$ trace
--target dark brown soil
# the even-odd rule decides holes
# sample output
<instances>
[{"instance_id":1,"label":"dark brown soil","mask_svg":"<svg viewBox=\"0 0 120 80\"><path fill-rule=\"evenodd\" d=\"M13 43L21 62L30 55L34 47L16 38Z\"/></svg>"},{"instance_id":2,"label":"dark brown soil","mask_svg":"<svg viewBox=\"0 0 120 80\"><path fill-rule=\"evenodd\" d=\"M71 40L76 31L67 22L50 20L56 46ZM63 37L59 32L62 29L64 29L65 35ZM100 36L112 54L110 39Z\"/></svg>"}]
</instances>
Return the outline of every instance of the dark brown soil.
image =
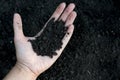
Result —
<instances>
[{"instance_id":1,"label":"dark brown soil","mask_svg":"<svg viewBox=\"0 0 120 80\"><path fill-rule=\"evenodd\" d=\"M51 19L45 27L40 35L41 36L36 37L36 40L29 40L32 44L33 49L37 54L38 55L44 56L48 56L52 58L55 54L56 55L58 54L54 51L59 50L61 49L63 44L62 40L66 33L67 33L67 28L69 27L65 27L65 22L61 21L53 21L56 19L52 18L54 19Z\"/></svg>"},{"instance_id":2,"label":"dark brown soil","mask_svg":"<svg viewBox=\"0 0 120 80\"><path fill-rule=\"evenodd\" d=\"M50 17L54 11L57 6L63 1L67 3L67 4L71 2L75 3L76 5L75 12L76 10L78 15L74 25L75 23L75 28L74 33L69 43L65 49L60 57L52 67L38 77L38 80L120 80L120 4L120 0L0 0L0 78L1 80L14 65L16 60L15 53L15 49L13 41L13 24L12 26L13 14L16 12L20 13L22 17L23 21L23 29L26 36L33 36L39 32L43 27L46 22ZM17 8L16 10L16 6L17 4Z\"/></svg>"}]
</instances>

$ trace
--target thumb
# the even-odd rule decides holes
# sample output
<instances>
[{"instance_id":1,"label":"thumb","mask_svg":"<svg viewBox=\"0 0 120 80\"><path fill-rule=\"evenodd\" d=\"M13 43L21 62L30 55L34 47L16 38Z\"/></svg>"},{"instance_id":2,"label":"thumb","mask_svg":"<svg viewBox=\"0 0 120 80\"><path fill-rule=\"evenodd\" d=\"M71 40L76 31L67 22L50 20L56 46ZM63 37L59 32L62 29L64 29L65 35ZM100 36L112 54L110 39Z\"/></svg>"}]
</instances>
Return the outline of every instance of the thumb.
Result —
<instances>
[{"instance_id":1,"label":"thumb","mask_svg":"<svg viewBox=\"0 0 120 80\"><path fill-rule=\"evenodd\" d=\"M22 23L21 16L17 13L14 14L13 24L14 34L14 38L19 39L23 37L24 37L22 26Z\"/></svg>"}]
</instances>

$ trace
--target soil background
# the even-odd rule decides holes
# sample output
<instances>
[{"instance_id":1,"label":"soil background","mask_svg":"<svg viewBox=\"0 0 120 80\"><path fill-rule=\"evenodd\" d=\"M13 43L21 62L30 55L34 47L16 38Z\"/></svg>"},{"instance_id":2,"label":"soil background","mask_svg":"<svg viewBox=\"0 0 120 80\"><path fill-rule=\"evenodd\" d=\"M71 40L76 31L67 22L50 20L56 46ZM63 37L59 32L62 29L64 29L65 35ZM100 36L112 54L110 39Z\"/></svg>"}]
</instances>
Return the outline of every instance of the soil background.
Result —
<instances>
[{"instance_id":1,"label":"soil background","mask_svg":"<svg viewBox=\"0 0 120 80\"><path fill-rule=\"evenodd\" d=\"M52 14L56 8L60 3L64 1L68 4L72 2L76 4L76 7L75 12L76 10L78 15L74 25L75 23L75 28L74 33L69 43L65 49L60 57L52 67L45 72L39 76L37 80L120 80L120 5L120 0L0 0L0 79L2 79L14 65L16 60L15 53L15 49L13 39L13 24L12 26L13 14L18 11L21 15L23 20L23 26L24 32L26 36L33 36L41 30L43 26Z\"/></svg>"}]
</instances>

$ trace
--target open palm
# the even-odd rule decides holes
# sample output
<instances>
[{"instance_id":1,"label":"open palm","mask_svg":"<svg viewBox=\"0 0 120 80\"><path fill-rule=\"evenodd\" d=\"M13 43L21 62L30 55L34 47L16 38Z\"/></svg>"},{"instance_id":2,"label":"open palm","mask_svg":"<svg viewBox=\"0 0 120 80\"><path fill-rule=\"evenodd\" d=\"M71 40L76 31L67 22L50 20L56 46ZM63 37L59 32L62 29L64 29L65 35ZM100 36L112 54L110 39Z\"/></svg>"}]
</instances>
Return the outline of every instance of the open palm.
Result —
<instances>
[{"instance_id":1,"label":"open palm","mask_svg":"<svg viewBox=\"0 0 120 80\"><path fill-rule=\"evenodd\" d=\"M20 15L17 13L14 14L14 19L13 23L14 29L14 40L16 49L17 63L17 64L28 67L31 71L37 75L38 75L48 69L58 58L61 54L71 37L74 29L74 27L73 23L76 17L76 12L72 10L76 7L75 6L73 3L69 4L67 8L66 7L65 9L66 5L65 3L61 3L57 8L51 17L48 21L43 28L46 26L49 21L53 18L55 18L55 21L60 20L64 21L65 22L65 26L68 26L68 28L67 32L69 32L69 36L67 33L65 36L62 40L63 44L61 49L60 50L56 50L56 52L58 55L52 57L54 58L51 58L47 56L40 56L40 55L38 56L34 51L31 44L28 40L33 40L37 39L34 37L39 36L39 33L33 37L28 37L24 36L23 30L22 27L22 21Z\"/></svg>"}]
</instances>

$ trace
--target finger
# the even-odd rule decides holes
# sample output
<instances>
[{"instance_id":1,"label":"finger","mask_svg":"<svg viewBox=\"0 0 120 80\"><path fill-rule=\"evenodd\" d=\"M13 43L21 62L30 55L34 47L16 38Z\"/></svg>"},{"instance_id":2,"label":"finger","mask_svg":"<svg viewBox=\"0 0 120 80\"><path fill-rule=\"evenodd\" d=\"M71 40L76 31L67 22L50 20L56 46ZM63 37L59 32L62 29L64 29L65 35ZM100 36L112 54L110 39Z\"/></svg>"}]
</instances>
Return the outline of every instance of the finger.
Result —
<instances>
[{"instance_id":1,"label":"finger","mask_svg":"<svg viewBox=\"0 0 120 80\"><path fill-rule=\"evenodd\" d=\"M68 6L63 13L60 18L60 20L63 20L65 22L70 13L72 12L75 7L75 4L72 3L69 5Z\"/></svg>"},{"instance_id":2,"label":"finger","mask_svg":"<svg viewBox=\"0 0 120 80\"><path fill-rule=\"evenodd\" d=\"M36 38L34 37L25 37L29 40L36 40Z\"/></svg>"},{"instance_id":3,"label":"finger","mask_svg":"<svg viewBox=\"0 0 120 80\"><path fill-rule=\"evenodd\" d=\"M55 21L58 19L64 10L66 6L66 2L65 4L64 2L60 4L55 11L51 17L52 18L50 19L55 18Z\"/></svg>"},{"instance_id":4,"label":"finger","mask_svg":"<svg viewBox=\"0 0 120 80\"><path fill-rule=\"evenodd\" d=\"M62 40L63 44L61 49L60 50L56 50L57 55L53 56L53 59L50 60L55 61L56 61L61 54L64 49L68 43L73 33L74 29L74 25L70 25L68 28L67 32Z\"/></svg>"},{"instance_id":5,"label":"finger","mask_svg":"<svg viewBox=\"0 0 120 80\"><path fill-rule=\"evenodd\" d=\"M60 4L55 11L51 17L46 23L40 32L35 35L34 37L36 37L40 36L43 31L47 25L49 21L53 18L55 18L55 21L58 19L64 10L66 6L66 2L65 4L64 2Z\"/></svg>"},{"instance_id":6,"label":"finger","mask_svg":"<svg viewBox=\"0 0 120 80\"><path fill-rule=\"evenodd\" d=\"M15 38L20 38L24 36L23 33L22 25L22 21L20 15L17 13L14 14L13 26L14 30L14 34Z\"/></svg>"},{"instance_id":7,"label":"finger","mask_svg":"<svg viewBox=\"0 0 120 80\"><path fill-rule=\"evenodd\" d=\"M65 26L69 26L69 25L73 24L74 21L77 15L78 14L74 11L72 12L71 12L66 21Z\"/></svg>"}]
</instances>

